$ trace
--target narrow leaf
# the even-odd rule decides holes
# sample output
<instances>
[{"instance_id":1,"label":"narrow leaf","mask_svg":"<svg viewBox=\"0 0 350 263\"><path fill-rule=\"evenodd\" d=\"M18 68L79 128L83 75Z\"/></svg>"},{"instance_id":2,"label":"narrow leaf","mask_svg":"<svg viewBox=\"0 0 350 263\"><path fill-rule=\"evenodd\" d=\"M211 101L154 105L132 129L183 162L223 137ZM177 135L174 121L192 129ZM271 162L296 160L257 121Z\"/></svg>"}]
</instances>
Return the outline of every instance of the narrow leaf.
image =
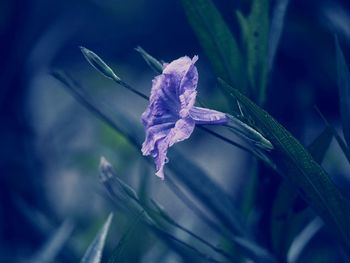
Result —
<instances>
[{"instance_id":1,"label":"narrow leaf","mask_svg":"<svg viewBox=\"0 0 350 263\"><path fill-rule=\"evenodd\" d=\"M322 227L324 225L322 221L319 217L317 217L311 221L300 233L294 240L288 252L287 259L289 263L294 263L298 262L298 260L302 252L310 241Z\"/></svg>"},{"instance_id":2,"label":"narrow leaf","mask_svg":"<svg viewBox=\"0 0 350 263\"><path fill-rule=\"evenodd\" d=\"M267 263L276 263L277 261L270 255L268 251L257 246L253 243L246 239L238 237L234 238L234 239L239 248L244 251L248 254L250 258L254 260L254 262Z\"/></svg>"},{"instance_id":3,"label":"narrow leaf","mask_svg":"<svg viewBox=\"0 0 350 263\"><path fill-rule=\"evenodd\" d=\"M336 50L337 70L338 84L340 103L340 110L342 122L344 137L346 141L348 146L350 145L350 75L349 70L339 43L338 39L336 37Z\"/></svg>"},{"instance_id":4,"label":"narrow leaf","mask_svg":"<svg viewBox=\"0 0 350 263\"><path fill-rule=\"evenodd\" d=\"M284 180L279 187L275 200L273 204L271 219L271 231L272 243L275 251L282 257L286 258L287 251L296 234L300 231L302 226L305 222L303 214L300 213L300 208L295 208L300 207L300 203L304 204L304 201L300 199L300 196L295 188L286 180ZM328 149L333 136L332 130L328 125L314 140L308 147L309 152L318 163L321 164ZM303 204L302 208L304 208Z\"/></svg>"},{"instance_id":5,"label":"narrow leaf","mask_svg":"<svg viewBox=\"0 0 350 263\"><path fill-rule=\"evenodd\" d=\"M232 93L239 101L265 135L275 147L275 158L279 160L278 164L286 177L297 186L306 200L311 206L338 235L342 240L345 247L350 248L350 231L348 224L350 217L350 212L349 205L345 199L333 183L328 175L323 169L312 157L306 149L281 125L275 120L265 111L235 89L231 88ZM221 85L228 85L224 82L220 81Z\"/></svg>"},{"instance_id":6,"label":"narrow leaf","mask_svg":"<svg viewBox=\"0 0 350 263\"><path fill-rule=\"evenodd\" d=\"M247 92L244 82L242 62L242 56L236 41L218 10L211 0L182 0L183 5L189 22L197 37L205 53L210 60L216 74L217 75L235 87L239 88L243 92Z\"/></svg>"},{"instance_id":7,"label":"narrow leaf","mask_svg":"<svg viewBox=\"0 0 350 263\"><path fill-rule=\"evenodd\" d=\"M68 220L67 220L62 223L62 224L53 234L48 241L44 245L40 251L31 259L30 258L29 262L38 263L48 263L53 262L58 254L66 244L66 243L72 232L74 227L72 222Z\"/></svg>"},{"instance_id":8,"label":"narrow leaf","mask_svg":"<svg viewBox=\"0 0 350 263\"><path fill-rule=\"evenodd\" d=\"M108 65L96 54L92 51L84 47L80 47L81 51L88 62L98 71L103 75L106 77L111 79L114 80L120 81L120 79Z\"/></svg>"},{"instance_id":9,"label":"narrow leaf","mask_svg":"<svg viewBox=\"0 0 350 263\"><path fill-rule=\"evenodd\" d=\"M155 58L148 53L141 47L137 47L135 50L140 53L143 58L150 67L158 74L162 72L163 67L161 63Z\"/></svg>"},{"instance_id":10,"label":"narrow leaf","mask_svg":"<svg viewBox=\"0 0 350 263\"><path fill-rule=\"evenodd\" d=\"M103 226L92 242L89 246L84 255L81 261L81 263L97 263L101 262L102 254L102 253L107 235L109 230L110 225L112 221L113 215L111 212L108 217Z\"/></svg>"},{"instance_id":11,"label":"narrow leaf","mask_svg":"<svg viewBox=\"0 0 350 263\"><path fill-rule=\"evenodd\" d=\"M284 24L284 20L289 2L291 0L277 0L274 7L271 24L270 28L269 39L268 61L268 68L270 72L272 69L275 57L277 51L281 36Z\"/></svg>"},{"instance_id":12,"label":"narrow leaf","mask_svg":"<svg viewBox=\"0 0 350 263\"><path fill-rule=\"evenodd\" d=\"M127 245L128 241L131 237L134 231L141 219L144 212L145 211L141 211L134 221L128 228L123 235L118 243L117 247L114 250L111 257L109 258L108 263L117 263L122 261L119 261L119 260L126 245Z\"/></svg>"},{"instance_id":13,"label":"narrow leaf","mask_svg":"<svg viewBox=\"0 0 350 263\"><path fill-rule=\"evenodd\" d=\"M266 89L268 58L269 14L269 0L253 0L250 13L248 17L244 17L240 12L237 13L244 39L244 42L246 49L247 71L250 82L251 92L251 97L260 103L264 103Z\"/></svg>"},{"instance_id":14,"label":"narrow leaf","mask_svg":"<svg viewBox=\"0 0 350 263\"><path fill-rule=\"evenodd\" d=\"M226 226L236 234L242 234L247 231L243 224L238 211L234 206L229 196L215 183L200 168L181 155L177 153L173 150L171 154L174 156L171 158L184 165L172 165L174 162L169 163L169 168L174 171L178 180L194 193L194 195L205 205L209 207L213 213L219 217L223 221ZM114 121L101 111L87 94L83 95L76 86L72 84L60 74L54 75L65 84L77 99L108 123L119 132L125 135L139 151L141 143L140 137L136 134L141 134L135 126L130 123L130 121L120 114L118 120L127 128L123 128ZM197 176L191 176L192 172Z\"/></svg>"},{"instance_id":15,"label":"narrow leaf","mask_svg":"<svg viewBox=\"0 0 350 263\"><path fill-rule=\"evenodd\" d=\"M321 164L328 149L333 137L333 133L331 128L328 125L322 132L321 134L317 136L315 140L309 145L308 149L314 160L320 164Z\"/></svg>"},{"instance_id":16,"label":"narrow leaf","mask_svg":"<svg viewBox=\"0 0 350 263\"><path fill-rule=\"evenodd\" d=\"M215 217L227 227L232 233L236 233L248 239L249 234L245 226L242 222L241 216L233 204L231 198L200 168L185 157L173 150L171 158L182 164L176 166L174 162L169 163L169 169L173 171L176 178L179 181L206 207L213 213ZM61 74L55 74L55 77L65 84L68 91L71 92L76 99L118 132L122 134L138 151L141 147L141 140L139 135L141 132L138 127L133 124L122 114L116 112L112 115L107 112L106 109L84 91L77 82L68 77L68 78ZM111 173L100 174L100 181L109 186L111 180L109 179L116 177ZM129 207L138 213L143 209L137 199L135 203L127 201L127 205L134 204ZM175 242L180 243L204 257L205 255L177 238L172 237ZM144 212L143 219L149 226L154 227L154 221ZM129 199L134 199L135 194L127 195ZM119 197L121 196L111 191L113 197ZM125 193L132 193L131 192L124 189ZM121 182L115 180L116 185ZM161 234L166 237L170 234ZM108 188L109 192L114 189ZM148 157L146 161L151 161ZM251 239L250 243L254 243Z\"/></svg>"}]
</instances>

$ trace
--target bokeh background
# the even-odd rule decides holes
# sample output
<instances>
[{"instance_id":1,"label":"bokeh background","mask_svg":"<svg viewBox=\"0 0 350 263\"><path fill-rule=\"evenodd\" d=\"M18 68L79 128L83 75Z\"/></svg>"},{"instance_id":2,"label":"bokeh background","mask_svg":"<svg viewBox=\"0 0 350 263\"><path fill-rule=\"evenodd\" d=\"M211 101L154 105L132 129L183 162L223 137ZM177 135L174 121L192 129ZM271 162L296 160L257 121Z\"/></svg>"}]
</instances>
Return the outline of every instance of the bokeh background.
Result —
<instances>
[{"instance_id":1,"label":"bokeh background","mask_svg":"<svg viewBox=\"0 0 350 263\"><path fill-rule=\"evenodd\" d=\"M134 48L140 46L159 59L170 61L184 55L200 55L197 65L200 75L199 89L200 98L209 106L224 111L228 110L223 94L218 90L212 69L187 21L180 1L144 0L115 1L107 0L46 1L42 0L1 0L0 7L0 262L27 262L35 256L52 234L65 219L75 226L68 245L57 257L56 262L77 262L110 211L115 209L106 196L98 181L98 166L101 155L107 157L121 177L136 188L159 201L172 216L185 225L211 238L211 233L186 206L179 201L164 183L153 175L154 171L124 139L77 102L52 75L53 70L63 70L68 72L99 101L112 111L120 111L131 120L139 123L139 117L147 104L130 92L122 89L100 75L87 63L79 50L79 46L85 46L103 57L124 80L148 94L155 73L146 65ZM268 99L265 108L307 146L322 129L323 123L314 108L316 104L331 122L339 127L338 94L336 84L334 34L338 34L346 57L350 60L350 3L345 0L290 0L281 39L269 81ZM239 200L249 181L253 157L197 130L191 139L176 146L180 152L185 153L211 175L234 200ZM160 258L165 262L179 262L180 258L151 236L147 231L140 229L140 234L131 243L125 254L125 262L155 262ZM324 166L344 193L349 196L349 166L334 141L327 154ZM260 205L263 209L258 212L267 216L280 179L277 175L266 174L259 187ZM233 13L236 8L247 10L249 0L219 0L215 1L234 32L236 23ZM113 226L109 237L105 253L109 253L116 244L130 219L117 209ZM331 262L313 255L311 262ZM317 238L324 240L328 238L328 234L321 231ZM333 246L331 238L328 245ZM276 1L271 1L272 8Z\"/></svg>"}]
</instances>

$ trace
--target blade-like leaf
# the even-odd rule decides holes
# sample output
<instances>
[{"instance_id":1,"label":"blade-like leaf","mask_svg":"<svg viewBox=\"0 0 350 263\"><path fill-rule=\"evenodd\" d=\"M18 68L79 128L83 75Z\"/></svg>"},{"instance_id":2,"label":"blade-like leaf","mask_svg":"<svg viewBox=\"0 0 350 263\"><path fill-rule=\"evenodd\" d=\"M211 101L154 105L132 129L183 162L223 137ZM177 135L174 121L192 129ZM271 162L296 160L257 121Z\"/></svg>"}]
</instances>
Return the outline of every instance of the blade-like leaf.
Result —
<instances>
[{"instance_id":1,"label":"blade-like leaf","mask_svg":"<svg viewBox=\"0 0 350 263\"><path fill-rule=\"evenodd\" d=\"M229 197L209 176L207 176L203 170L192 162L187 158L173 150L170 154L170 158L176 160L176 162L169 162L168 166L173 171L176 178L183 185L204 205L229 229L231 230L233 234L242 235L248 235L247 230L242 221L241 215L239 213Z\"/></svg>"},{"instance_id":2,"label":"blade-like leaf","mask_svg":"<svg viewBox=\"0 0 350 263\"><path fill-rule=\"evenodd\" d=\"M344 57L343 53L339 44L339 42L336 37L336 52L337 68L338 84L340 104L340 110L342 122L344 137L347 143L349 148L350 142L350 75L349 70Z\"/></svg>"},{"instance_id":3,"label":"blade-like leaf","mask_svg":"<svg viewBox=\"0 0 350 263\"><path fill-rule=\"evenodd\" d=\"M322 227L324 225L322 221L319 217L316 217L316 218L312 220L294 240L288 252L287 259L289 263L294 263L298 262L298 259L305 248L306 246L316 234Z\"/></svg>"},{"instance_id":4,"label":"blade-like leaf","mask_svg":"<svg viewBox=\"0 0 350 263\"><path fill-rule=\"evenodd\" d=\"M333 133L331 128L328 125L322 132L322 133L317 136L313 142L309 145L308 149L314 160L320 164L321 164L328 149L333 137Z\"/></svg>"},{"instance_id":5,"label":"blade-like leaf","mask_svg":"<svg viewBox=\"0 0 350 263\"><path fill-rule=\"evenodd\" d=\"M62 225L55 232L45 244L42 248L33 258L29 260L29 262L38 263L48 263L53 262L60 251L65 245L72 232L74 227L72 222L68 220L67 220L62 223Z\"/></svg>"},{"instance_id":6,"label":"blade-like leaf","mask_svg":"<svg viewBox=\"0 0 350 263\"><path fill-rule=\"evenodd\" d=\"M163 67L161 63L155 58L148 53L141 47L137 47L135 50L140 53L143 58L150 67L158 74L162 72Z\"/></svg>"},{"instance_id":7,"label":"blade-like leaf","mask_svg":"<svg viewBox=\"0 0 350 263\"><path fill-rule=\"evenodd\" d=\"M329 224L330 228L334 230L342 240L345 247L350 248L350 231L348 224L350 217L350 208L348 203L333 183L328 175L323 169L312 157L306 149L281 125L266 112L249 99L239 92L238 90L234 89L224 82L220 81L221 85L226 85L231 91L234 97L237 98L253 120L275 147L275 158L280 160L275 164L278 164L286 177L297 186L306 200L317 213Z\"/></svg>"},{"instance_id":8,"label":"blade-like leaf","mask_svg":"<svg viewBox=\"0 0 350 263\"><path fill-rule=\"evenodd\" d=\"M98 71L106 77L111 79L113 80L120 81L120 79L108 65L96 54L92 51L84 47L80 47L80 49L87 61Z\"/></svg>"},{"instance_id":9,"label":"blade-like leaf","mask_svg":"<svg viewBox=\"0 0 350 263\"><path fill-rule=\"evenodd\" d=\"M239 88L242 92L246 93L247 91L243 76L244 72L242 64L242 56L236 41L218 10L211 0L182 0L183 5L189 22L197 37L205 53L211 62L212 65L217 76L222 78L235 87Z\"/></svg>"},{"instance_id":10,"label":"blade-like leaf","mask_svg":"<svg viewBox=\"0 0 350 263\"><path fill-rule=\"evenodd\" d=\"M287 180L284 180L279 187L273 205L271 219L271 230L272 244L274 249L281 257L285 258L289 247L293 239L301 229L302 226L305 221L303 214L300 214L300 208L296 209L302 201L295 188L291 186ZM328 125L314 140L308 147L309 152L318 163L321 164L328 149L333 136L332 130Z\"/></svg>"},{"instance_id":11,"label":"blade-like leaf","mask_svg":"<svg viewBox=\"0 0 350 263\"><path fill-rule=\"evenodd\" d=\"M232 233L236 233L246 237L243 238L258 247L249 237L246 227L241 221L240 216L232 202L230 197L197 166L193 164L190 160L173 150L171 158L175 159L182 165L176 165L172 161L168 167L173 171L176 178L179 181L206 207L211 211L218 220L231 230ZM98 116L118 132L127 138L136 149L140 150L141 140L139 136L140 130L127 119L124 115L117 112L114 113L114 118L108 117L111 115L106 113L104 107L98 103L90 96L83 91L78 84L69 78L62 76L62 74L55 74L56 77L66 85L68 89L80 103L87 107L90 111ZM125 192L129 199L135 199L134 191L129 191L126 186L120 188ZM204 254L197 251L180 240L172 238L174 241L202 255ZM152 225L153 220L149 220L148 214L144 214L144 220L147 224ZM109 179L111 174L104 174L100 178L102 182ZM119 185L121 181L115 180ZM162 233L163 237L169 235ZM243 253L251 255L244 250ZM136 213L140 212L140 206ZM136 205L131 207L135 209ZM114 194L112 196L118 196ZM150 159L145 159L149 161Z\"/></svg>"},{"instance_id":12,"label":"blade-like leaf","mask_svg":"<svg viewBox=\"0 0 350 263\"><path fill-rule=\"evenodd\" d=\"M111 212L108 217L103 226L92 242L89 246L84 255L81 261L81 263L97 263L101 262L102 254L102 253L107 235L109 230L110 225L112 221L113 215Z\"/></svg>"},{"instance_id":13,"label":"blade-like leaf","mask_svg":"<svg viewBox=\"0 0 350 263\"><path fill-rule=\"evenodd\" d=\"M183 184L205 205L234 233L242 235L244 232L247 233L246 227L243 224L238 211L232 203L231 198L208 176L204 172L204 171L194 164L187 158L178 153L173 149L170 157L183 165L175 165L175 162L169 163L168 167L174 171L177 179ZM83 103L86 107L99 116L119 132L125 135L130 142L139 150L141 144L141 140L138 134L142 134L139 129L134 126L130 121L121 114L114 114L125 127L124 129L100 110L96 103L92 102L93 99L86 94L84 94L76 87L77 83L74 85L60 75L54 75L64 83L78 100L78 101Z\"/></svg>"},{"instance_id":14,"label":"blade-like leaf","mask_svg":"<svg viewBox=\"0 0 350 263\"><path fill-rule=\"evenodd\" d=\"M274 7L270 29L269 38L268 64L268 68L270 72L272 69L276 53L282 32L284 23L284 20L289 2L291 0L277 0Z\"/></svg>"},{"instance_id":15,"label":"blade-like leaf","mask_svg":"<svg viewBox=\"0 0 350 263\"><path fill-rule=\"evenodd\" d=\"M108 263L116 263L120 262L119 259L120 258L127 243L127 242L130 238L141 219L144 212L145 211L141 211L134 221L128 228L123 235L118 243L116 248L114 250L111 257L109 258Z\"/></svg>"},{"instance_id":16,"label":"blade-like leaf","mask_svg":"<svg viewBox=\"0 0 350 263\"><path fill-rule=\"evenodd\" d=\"M248 254L250 258L254 260L254 262L267 263L274 263L278 262L269 254L269 252L262 248L257 246L253 243L246 239L238 237L234 238L234 239L239 248L244 251Z\"/></svg>"},{"instance_id":17,"label":"blade-like leaf","mask_svg":"<svg viewBox=\"0 0 350 263\"><path fill-rule=\"evenodd\" d=\"M244 38L244 42L246 49L247 70L251 89L252 87L252 98L260 103L263 103L265 95L266 87L268 59L269 15L269 0L253 0L250 13L248 17L244 17L240 12L237 12L238 19L240 23L242 33Z\"/></svg>"},{"instance_id":18,"label":"blade-like leaf","mask_svg":"<svg viewBox=\"0 0 350 263\"><path fill-rule=\"evenodd\" d=\"M348 162L350 163L350 151L344 140L343 140L334 126L330 123L329 122L322 113L316 106L315 108L316 110L326 125L331 130L334 137L344 154Z\"/></svg>"},{"instance_id":19,"label":"blade-like leaf","mask_svg":"<svg viewBox=\"0 0 350 263\"><path fill-rule=\"evenodd\" d=\"M120 85L141 97L145 99L149 99L144 94L133 88L129 85L127 84L119 78L109 65L102 60L97 54L90 50L86 48L82 47L80 47L81 51L88 62L100 73L104 76L112 80L116 83Z\"/></svg>"}]
</instances>

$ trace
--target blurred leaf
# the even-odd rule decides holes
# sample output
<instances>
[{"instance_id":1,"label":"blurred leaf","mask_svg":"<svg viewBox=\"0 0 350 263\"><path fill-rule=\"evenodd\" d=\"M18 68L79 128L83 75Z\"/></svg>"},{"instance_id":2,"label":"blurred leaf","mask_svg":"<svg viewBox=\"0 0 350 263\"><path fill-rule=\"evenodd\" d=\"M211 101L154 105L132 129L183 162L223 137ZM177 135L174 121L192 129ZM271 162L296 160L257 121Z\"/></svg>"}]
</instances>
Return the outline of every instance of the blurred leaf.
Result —
<instances>
[{"instance_id":1,"label":"blurred leaf","mask_svg":"<svg viewBox=\"0 0 350 263\"><path fill-rule=\"evenodd\" d=\"M186 157L173 150L170 153L170 158L177 161L168 163L169 169L173 171L176 178L179 181L207 208L212 212L214 216L232 232L232 234L237 234L247 239L251 236L248 232L247 227L243 224L241 215L233 204L231 199L203 170L193 163ZM141 147L141 140L139 135L143 133L121 113L117 112L113 113L114 118L108 117L110 116L99 103L80 88L79 84L71 79L66 77L61 74L55 74L55 77L67 86L68 90L73 94L75 98L117 131L124 135L138 151ZM129 199L139 199L133 198L134 194L127 195ZM124 188L123 188L124 193L132 193ZM254 243L253 239L248 242ZM105 179L111 176L104 176ZM151 161L148 157L146 160ZM118 123L122 123L121 127ZM121 182L117 180L118 184ZM176 241L181 243L181 241Z\"/></svg>"},{"instance_id":2,"label":"blurred leaf","mask_svg":"<svg viewBox=\"0 0 350 263\"><path fill-rule=\"evenodd\" d=\"M344 137L346 141L348 146L350 145L350 75L349 70L347 65L342 51L337 38L336 39L336 52L337 68L338 84L340 104L340 110L342 122Z\"/></svg>"},{"instance_id":3,"label":"blurred leaf","mask_svg":"<svg viewBox=\"0 0 350 263\"><path fill-rule=\"evenodd\" d=\"M244 139L250 143L255 147L262 150L269 151L273 149L273 146L269 140L265 138L262 134L251 126L240 120L239 118L228 115L226 116L228 116L230 120L228 124L225 124L225 126L229 127L230 130L238 136Z\"/></svg>"},{"instance_id":4,"label":"blurred leaf","mask_svg":"<svg viewBox=\"0 0 350 263\"><path fill-rule=\"evenodd\" d=\"M294 238L301 229L302 225L304 222L304 215L300 213L300 209L295 209L298 207L298 203L303 202L300 198L300 196L295 188L286 180L284 180L279 187L273 205L271 219L271 230L272 244L275 252L279 254L279 256L285 258L289 247ZM315 139L308 147L309 152L318 163L321 164L328 149L331 141L333 137L333 133L331 128L328 125Z\"/></svg>"},{"instance_id":5,"label":"blurred leaf","mask_svg":"<svg viewBox=\"0 0 350 263\"><path fill-rule=\"evenodd\" d=\"M89 246L84 255L81 261L81 263L97 263L101 262L102 254L102 253L107 235L109 230L110 225L112 221L113 215L111 212L108 217L103 226L92 242Z\"/></svg>"},{"instance_id":6,"label":"blurred leaf","mask_svg":"<svg viewBox=\"0 0 350 263\"><path fill-rule=\"evenodd\" d=\"M336 187L328 175L323 169L312 157L308 152L287 130L276 121L265 111L235 89L230 87L225 82L220 81L221 85L226 85L231 91L234 97L237 98L253 119L258 127L262 130L263 134L268 138L275 147L274 158L279 159L276 163L283 172L286 177L297 186L306 200L311 206L328 224L341 239L345 247L350 248L350 231L348 224L350 217L350 213L349 204Z\"/></svg>"},{"instance_id":7,"label":"blurred leaf","mask_svg":"<svg viewBox=\"0 0 350 263\"><path fill-rule=\"evenodd\" d=\"M244 236L248 234L247 229L242 220L242 216L232 202L231 198L198 166L185 157L174 150L169 153L171 159L176 160L176 162L169 162L168 167L173 171L176 178L179 181L204 205L234 234Z\"/></svg>"},{"instance_id":8,"label":"blurred leaf","mask_svg":"<svg viewBox=\"0 0 350 263\"><path fill-rule=\"evenodd\" d=\"M202 170L187 159L173 150L171 154L174 156L170 158L177 160L178 163L182 163L182 165L171 165L175 162L172 162L167 166L174 171L177 179L181 181L197 198L200 201L206 206L231 230L236 234L242 234L247 231L243 225L237 210L233 205L231 200L218 185L211 180ZM77 83L71 83L61 75L56 75L56 77L62 81L77 98L82 103L108 123L118 131L125 135L128 140L138 149L140 149L141 142L140 137L136 134L141 134L126 118L121 115L114 114L116 119L126 127L122 128L106 115L101 110L97 103L85 93L81 91ZM193 172L197 176L192 176Z\"/></svg>"},{"instance_id":9,"label":"blurred leaf","mask_svg":"<svg viewBox=\"0 0 350 263\"><path fill-rule=\"evenodd\" d=\"M259 144L255 146L261 146L268 150L274 148L269 141L268 141L252 128L249 128L249 126L235 118L233 118L233 121L236 122L235 127L230 128L235 128L234 131L236 135L243 137L243 139L247 139L250 142L257 143ZM203 126L197 126L201 129L212 135L217 138L230 144L251 154L273 168L275 166L267 156L257 150L253 150L242 145ZM151 63L155 63L155 65L160 64L160 62L144 50L142 48L142 53L140 52L145 61L152 67ZM156 66L156 72L160 74L162 71L162 69ZM150 56L152 61L148 61ZM204 107L206 105L201 105ZM236 126L238 129L237 131ZM248 136L245 135L248 134ZM238 130L238 135L237 133Z\"/></svg>"},{"instance_id":10,"label":"blurred leaf","mask_svg":"<svg viewBox=\"0 0 350 263\"><path fill-rule=\"evenodd\" d=\"M38 263L50 263L54 261L56 257L65 245L70 236L72 232L74 227L72 222L69 220L65 220L62 224L53 234L50 238L40 250L33 258L29 260L29 262Z\"/></svg>"},{"instance_id":11,"label":"blurred leaf","mask_svg":"<svg viewBox=\"0 0 350 263\"><path fill-rule=\"evenodd\" d=\"M133 88L120 79L110 67L96 54L94 52L83 47L80 47L81 51L88 62L99 72L104 76L112 80L118 84L131 91L132 92L145 99L148 99L148 97L144 95L144 94Z\"/></svg>"},{"instance_id":12,"label":"blurred leaf","mask_svg":"<svg viewBox=\"0 0 350 263\"><path fill-rule=\"evenodd\" d=\"M316 110L325 123L329 129L331 129L333 135L337 142L344 154L348 162L350 163L350 151L348 147L344 141L340 136L339 134L333 125L328 122L328 121L324 116L320 110L316 107Z\"/></svg>"},{"instance_id":13,"label":"blurred leaf","mask_svg":"<svg viewBox=\"0 0 350 263\"><path fill-rule=\"evenodd\" d=\"M81 51L88 62L98 71L104 76L113 80L120 81L120 79L108 65L96 54L92 51L84 47L80 47Z\"/></svg>"},{"instance_id":14,"label":"blurred leaf","mask_svg":"<svg viewBox=\"0 0 350 263\"><path fill-rule=\"evenodd\" d=\"M348 147L344 141L340 136L337 131L333 126L331 126L333 134L337 142L344 154L348 162L350 163L350 151Z\"/></svg>"},{"instance_id":15,"label":"blurred leaf","mask_svg":"<svg viewBox=\"0 0 350 263\"><path fill-rule=\"evenodd\" d=\"M309 145L308 149L314 160L320 164L321 164L333 138L333 134L332 130L328 125L322 132L322 133L317 136L313 142Z\"/></svg>"},{"instance_id":16,"label":"blurred leaf","mask_svg":"<svg viewBox=\"0 0 350 263\"><path fill-rule=\"evenodd\" d=\"M113 252L111 257L109 258L108 263L115 263L122 262L122 260L119 260L128 241L133 233L141 218L144 211L141 211L132 224L130 224L130 225L121 238Z\"/></svg>"},{"instance_id":17,"label":"blurred leaf","mask_svg":"<svg viewBox=\"0 0 350 263\"><path fill-rule=\"evenodd\" d=\"M248 17L244 17L241 12L237 12L237 16L244 39L244 45L246 48L247 70L252 94L249 95L260 104L264 102L267 83L268 63L269 21L269 0L253 0L250 13Z\"/></svg>"},{"instance_id":18,"label":"blurred leaf","mask_svg":"<svg viewBox=\"0 0 350 263\"><path fill-rule=\"evenodd\" d=\"M205 53L210 60L216 74L217 75L246 94L247 89L244 76L242 56L236 41L218 10L211 0L182 0L183 5L189 22L197 37Z\"/></svg>"},{"instance_id":19,"label":"blurred leaf","mask_svg":"<svg viewBox=\"0 0 350 263\"><path fill-rule=\"evenodd\" d=\"M100 160L99 168L100 174L100 179L102 182L112 178L116 179L121 190L130 198L136 201L140 200L135 190L121 180L116 174L111 164L103 157L101 157Z\"/></svg>"},{"instance_id":20,"label":"blurred leaf","mask_svg":"<svg viewBox=\"0 0 350 263\"><path fill-rule=\"evenodd\" d=\"M143 58L150 67L157 73L161 73L163 68L162 63L161 63L155 58L148 53L141 47L137 47L135 50L140 53Z\"/></svg>"},{"instance_id":21,"label":"blurred leaf","mask_svg":"<svg viewBox=\"0 0 350 263\"><path fill-rule=\"evenodd\" d=\"M225 251L224 250L213 245L209 242L203 238L196 234L190 230L184 227L178 223L166 213L166 212L155 200L151 200L156 212L158 212L158 213L162 219L174 227L186 233L203 244L217 253L221 255L230 260L234 259L232 255L229 254Z\"/></svg>"},{"instance_id":22,"label":"blurred leaf","mask_svg":"<svg viewBox=\"0 0 350 263\"><path fill-rule=\"evenodd\" d=\"M202 252L195 247L183 241L172 234L170 229L163 224L159 224L158 216L164 216L164 214L160 214L158 210L154 210L144 205L137 196L129 194L129 191L124 191L125 186L133 192L135 192L133 188L129 186L118 177L115 172L102 172L100 167L100 181L105 186L113 201L118 204L128 212L131 216L138 215L143 222L150 228L157 237L164 241L168 246L182 257L184 261L197 262L197 258L211 259L214 262L218 262L209 255ZM115 257L120 257L122 251L118 250L123 248L125 243L121 243L123 246L120 248L115 251ZM109 171L114 171L111 166Z\"/></svg>"},{"instance_id":23,"label":"blurred leaf","mask_svg":"<svg viewBox=\"0 0 350 263\"><path fill-rule=\"evenodd\" d=\"M299 234L294 240L288 252L287 258L287 262L290 263L294 263L298 262L298 260L302 252L311 240L322 227L324 225L322 221L319 217L317 217L311 221Z\"/></svg>"},{"instance_id":24,"label":"blurred leaf","mask_svg":"<svg viewBox=\"0 0 350 263\"><path fill-rule=\"evenodd\" d=\"M270 263L277 262L269 253L267 250L263 249L255 244L251 242L247 239L239 237L235 237L234 239L236 244L239 246L240 250L246 251L245 252L248 256L249 254L249 258L254 260L254 262L265 263Z\"/></svg>"},{"instance_id":25,"label":"blurred leaf","mask_svg":"<svg viewBox=\"0 0 350 263\"><path fill-rule=\"evenodd\" d=\"M270 29L269 38L268 60L268 68L270 72L272 69L275 57L278 47L282 32L284 24L284 20L289 2L289 0L277 0L274 7Z\"/></svg>"}]
</instances>

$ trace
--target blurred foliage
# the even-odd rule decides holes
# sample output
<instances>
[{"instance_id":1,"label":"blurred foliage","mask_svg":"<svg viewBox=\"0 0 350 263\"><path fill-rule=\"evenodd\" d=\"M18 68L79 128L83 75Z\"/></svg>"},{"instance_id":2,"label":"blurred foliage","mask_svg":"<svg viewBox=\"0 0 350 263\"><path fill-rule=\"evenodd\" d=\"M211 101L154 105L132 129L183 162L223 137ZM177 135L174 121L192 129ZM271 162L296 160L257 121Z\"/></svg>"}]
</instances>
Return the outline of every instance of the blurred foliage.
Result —
<instances>
[{"instance_id":1,"label":"blurred foliage","mask_svg":"<svg viewBox=\"0 0 350 263\"><path fill-rule=\"evenodd\" d=\"M198 0L164 1L159 0L50 2L42 0L16 0L0 2L1 63L0 84L1 144L0 161L0 262L77 262L85 256L83 262L244 262L248 259L259 262L348 262L345 254L349 251L349 162L348 113L349 73L350 5L348 1L312 0L278 0L270 1L248 0L228 1ZM181 56L199 54L198 68L200 79L198 90L201 103L220 110L225 109L274 145L272 152L257 148L245 137L237 136L223 128L197 128L191 139L171 149L168 178L162 183L154 176L153 160L141 157L140 151L143 135L139 118L146 105L152 78L159 73L161 62L169 62ZM104 78L86 64L78 46L87 47L103 57L106 62L92 65L114 81ZM101 173L97 181L99 156L107 156L116 169L109 167L106 174ZM112 210L115 218L98 232ZM217 83L218 77L229 85ZM321 114L314 110L316 104Z\"/></svg>"}]
</instances>

